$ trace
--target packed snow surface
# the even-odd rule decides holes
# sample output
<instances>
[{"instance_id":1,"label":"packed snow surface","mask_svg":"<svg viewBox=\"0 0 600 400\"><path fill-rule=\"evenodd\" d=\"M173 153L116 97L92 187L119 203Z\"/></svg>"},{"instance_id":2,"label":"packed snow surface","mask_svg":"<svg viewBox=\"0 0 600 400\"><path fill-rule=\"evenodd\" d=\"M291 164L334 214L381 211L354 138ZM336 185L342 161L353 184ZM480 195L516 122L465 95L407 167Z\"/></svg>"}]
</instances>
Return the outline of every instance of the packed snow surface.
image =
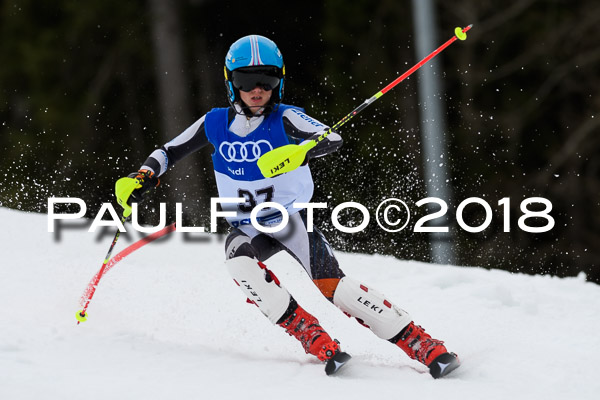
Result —
<instances>
[{"instance_id":1,"label":"packed snow surface","mask_svg":"<svg viewBox=\"0 0 600 400\"><path fill-rule=\"evenodd\" d=\"M69 221L57 234L47 232L47 216L0 208L2 254L0 273L0 400L83 399L329 399L596 399L600 390L597 368L600 357L600 287L580 277L567 279L511 274L503 271L427 264L374 255L337 253L344 272L376 289L411 314L414 320L459 355L463 365L444 379L434 380L423 366L409 358L397 347L380 339L341 312L319 294L299 265L286 254L278 254L266 262L302 306L317 316L324 327L354 358L337 376L326 377L321 362L304 353L299 343L268 321L254 305L249 305L223 266L223 236L174 233L127 256L103 277L88 310L89 320L77 326L75 315L81 294L100 267L114 232L91 233ZM140 239L140 233L122 234L113 255Z\"/></svg>"}]
</instances>

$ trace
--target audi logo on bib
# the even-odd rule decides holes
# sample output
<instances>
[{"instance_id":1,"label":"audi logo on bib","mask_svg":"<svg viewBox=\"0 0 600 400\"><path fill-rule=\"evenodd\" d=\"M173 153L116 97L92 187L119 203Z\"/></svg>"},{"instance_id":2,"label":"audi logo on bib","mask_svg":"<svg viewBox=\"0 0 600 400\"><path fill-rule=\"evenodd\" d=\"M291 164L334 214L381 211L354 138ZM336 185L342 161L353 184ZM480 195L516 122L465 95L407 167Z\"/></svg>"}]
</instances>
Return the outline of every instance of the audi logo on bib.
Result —
<instances>
[{"instance_id":1,"label":"audi logo on bib","mask_svg":"<svg viewBox=\"0 0 600 400\"><path fill-rule=\"evenodd\" d=\"M226 162L253 162L258 160L260 156L269 151L273 150L272 145L266 140L257 140L259 141L238 142L240 141L231 142L223 141L219 147L219 152Z\"/></svg>"}]
</instances>

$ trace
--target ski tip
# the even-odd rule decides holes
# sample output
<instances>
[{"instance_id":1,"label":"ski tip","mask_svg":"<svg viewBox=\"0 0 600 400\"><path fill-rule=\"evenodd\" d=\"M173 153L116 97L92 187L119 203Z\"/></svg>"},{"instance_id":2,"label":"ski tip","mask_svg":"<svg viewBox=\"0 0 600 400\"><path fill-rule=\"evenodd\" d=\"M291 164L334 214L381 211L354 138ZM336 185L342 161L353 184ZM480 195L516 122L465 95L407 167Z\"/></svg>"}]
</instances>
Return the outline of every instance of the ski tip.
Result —
<instances>
[{"instance_id":1,"label":"ski tip","mask_svg":"<svg viewBox=\"0 0 600 400\"><path fill-rule=\"evenodd\" d=\"M332 358L328 360L325 367L325 371L327 375L332 375L338 372L352 357L347 353L339 351L341 352L336 353Z\"/></svg>"},{"instance_id":2,"label":"ski tip","mask_svg":"<svg viewBox=\"0 0 600 400\"><path fill-rule=\"evenodd\" d=\"M460 362L457 355L454 353L445 353L435 358L429 366L430 373L433 378L437 379L445 376L460 366Z\"/></svg>"}]
</instances>

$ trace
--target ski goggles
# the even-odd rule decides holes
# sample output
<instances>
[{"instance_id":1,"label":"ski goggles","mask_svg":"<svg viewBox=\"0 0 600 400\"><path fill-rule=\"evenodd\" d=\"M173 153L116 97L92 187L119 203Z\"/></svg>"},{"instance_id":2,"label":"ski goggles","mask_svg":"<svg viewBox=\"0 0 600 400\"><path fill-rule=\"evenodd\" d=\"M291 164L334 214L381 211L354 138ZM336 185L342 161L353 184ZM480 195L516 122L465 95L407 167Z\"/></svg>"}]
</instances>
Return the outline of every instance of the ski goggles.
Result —
<instances>
[{"instance_id":1,"label":"ski goggles","mask_svg":"<svg viewBox=\"0 0 600 400\"><path fill-rule=\"evenodd\" d=\"M259 68L253 67L250 69L239 68L231 72L233 86L237 89L248 93L257 87L259 87L266 91L272 90L278 86L280 82L280 75L278 69L275 67Z\"/></svg>"}]
</instances>

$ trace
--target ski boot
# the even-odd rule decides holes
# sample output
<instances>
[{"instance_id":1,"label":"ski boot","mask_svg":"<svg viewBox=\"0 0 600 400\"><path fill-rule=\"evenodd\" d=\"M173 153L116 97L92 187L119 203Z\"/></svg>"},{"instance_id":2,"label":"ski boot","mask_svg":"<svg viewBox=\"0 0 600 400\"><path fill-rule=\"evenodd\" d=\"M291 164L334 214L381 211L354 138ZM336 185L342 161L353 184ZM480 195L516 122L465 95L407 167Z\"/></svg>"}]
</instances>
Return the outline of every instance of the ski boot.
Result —
<instances>
[{"instance_id":1,"label":"ski boot","mask_svg":"<svg viewBox=\"0 0 600 400\"><path fill-rule=\"evenodd\" d=\"M326 362L325 372L329 375L335 373L352 357L341 350L339 341L332 339L320 325L318 319L299 306L286 318L278 324L285 329L288 334L299 340L306 353L314 355L320 360Z\"/></svg>"},{"instance_id":2,"label":"ski boot","mask_svg":"<svg viewBox=\"0 0 600 400\"><path fill-rule=\"evenodd\" d=\"M418 361L428 367L431 375L436 379L444 376L460 366L459 358L456 354L448 352L442 341L433 338L421 327L410 322L398 335L390 340L403 350L409 357Z\"/></svg>"}]
</instances>

